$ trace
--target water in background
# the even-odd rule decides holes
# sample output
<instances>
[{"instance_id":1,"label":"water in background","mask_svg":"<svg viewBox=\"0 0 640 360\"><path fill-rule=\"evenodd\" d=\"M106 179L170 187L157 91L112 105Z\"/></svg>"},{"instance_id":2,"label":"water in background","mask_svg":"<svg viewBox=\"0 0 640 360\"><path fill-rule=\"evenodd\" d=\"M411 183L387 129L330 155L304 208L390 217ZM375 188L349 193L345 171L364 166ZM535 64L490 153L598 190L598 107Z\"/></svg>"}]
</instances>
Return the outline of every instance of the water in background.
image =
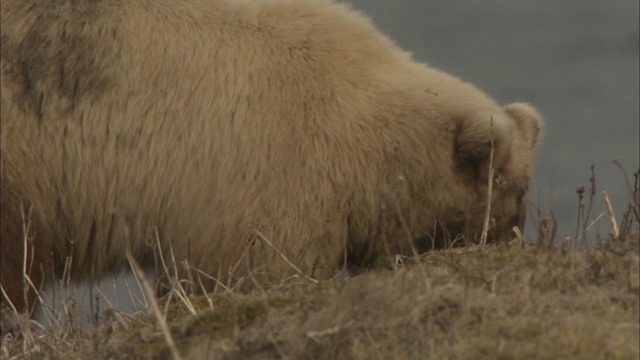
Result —
<instances>
[{"instance_id":1,"label":"water in background","mask_svg":"<svg viewBox=\"0 0 640 360\"><path fill-rule=\"evenodd\" d=\"M451 73L473 83L503 103L523 100L534 104L546 118L546 134L539 153L536 177L532 189L534 203L540 198L543 209L550 194L553 200L553 210L559 224L558 237L563 238L576 227L577 210L576 188L581 185L588 186L591 165L595 164L598 191L596 212L604 211L600 190L609 190L617 212L621 210L626 202L624 179L611 160L620 158L630 174L639 168L640 149L638 0L603 1L599 0L486 0L481 2L470 0L405 0L397 1L349 0L354 6L370 16L378 28L395 40L400 47L413 52L416 59ZM108 280L99 285L110 299L114 299L120 309L128 312L131 308L124 282ZM84 308L89 309L86 286L78 290L79 301L85 300ZM610 230L604 216L597 225L602 234ZM526 233L532 235L533 226L529 222ZM128 284L136 284L129 276Z\"/></svg>"}]
</instances>

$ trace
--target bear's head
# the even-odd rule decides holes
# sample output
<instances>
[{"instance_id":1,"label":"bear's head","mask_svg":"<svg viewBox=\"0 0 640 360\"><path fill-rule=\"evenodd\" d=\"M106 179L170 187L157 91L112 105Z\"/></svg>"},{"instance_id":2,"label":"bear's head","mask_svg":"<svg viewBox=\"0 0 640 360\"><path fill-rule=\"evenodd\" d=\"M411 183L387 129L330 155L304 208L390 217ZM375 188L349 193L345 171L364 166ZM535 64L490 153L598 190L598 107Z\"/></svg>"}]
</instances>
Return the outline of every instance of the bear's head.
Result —
<instances>
[{"instance_id":1,"label":"bear's head","mask_svg":"<svg viewBox=\"0 0 640 360\"><path fill-rule=\"evenodd\" d=\"M513 235L513 227L523 229L527 210L528 191L533 175L533 167L536 146L541 136L543 121L539 113L530 105L523 103L513 103L503 107L501 114L485 115L480 119L476 116L467 117L459 122L455 140L455 155L460 173L462 173L468 186L476 189L477 199L473 201L466 216L463 232L466 239L479 239L485 222L488 218L489 240L496 240ZM490 195L491 204L487 218L487 206Z\"/></svg>"}]
</instances>

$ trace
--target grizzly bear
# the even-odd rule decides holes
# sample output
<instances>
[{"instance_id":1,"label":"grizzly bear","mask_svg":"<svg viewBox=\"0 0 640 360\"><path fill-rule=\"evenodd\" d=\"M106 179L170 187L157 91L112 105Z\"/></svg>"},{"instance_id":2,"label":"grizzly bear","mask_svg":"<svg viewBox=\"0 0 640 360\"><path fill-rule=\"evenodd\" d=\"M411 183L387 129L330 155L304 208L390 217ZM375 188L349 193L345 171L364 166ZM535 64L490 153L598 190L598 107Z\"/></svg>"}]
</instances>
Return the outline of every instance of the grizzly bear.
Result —
<instances>
[{"instance_id":1,"label":"grizzly bear","mask_svg":"<svg viewBox=\"0 0 640 360\"><path fill-rule=\"evenodd\" d=\"M229 285L249 277L253 284L273 284L295 274L324 279L345 266L366 266L381 256L420 253L443 244L443 238L478 241L490 203L489 240L507 238L514 226L523 227L527 196L542 119L530 105L519 103L502 106L469 83L418 62L375 29L369 19L345 5L328 1L288 0L168 0L140 1L2 0L1 48L1 249L3 294L21 311L29 306L23 288L23 266L37 288L66 271L73 279L90 281L129 267L124 251L128 248L142 266L153 266L155 250L172 251L177 263L184 261Z\"/></svg>"}]
</instances>

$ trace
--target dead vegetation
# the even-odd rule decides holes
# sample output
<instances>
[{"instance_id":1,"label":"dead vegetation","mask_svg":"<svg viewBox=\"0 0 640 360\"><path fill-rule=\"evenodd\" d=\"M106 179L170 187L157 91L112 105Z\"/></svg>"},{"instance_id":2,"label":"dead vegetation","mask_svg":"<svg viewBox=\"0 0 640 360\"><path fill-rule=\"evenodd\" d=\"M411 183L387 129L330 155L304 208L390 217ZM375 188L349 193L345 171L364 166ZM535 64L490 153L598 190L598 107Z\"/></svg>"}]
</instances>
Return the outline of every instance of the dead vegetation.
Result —
<instances>
[{"instance_id":1,"label":"dead vegetation","mask_svg":"<svg viewBox=\"0 0 640 360\"><path fill-rule=\"evenodd\" d=\"M583 359L639 359L640 247L638 204L640 183L636 172L633 184L629 183L629 203L618 222L610 206L605 207L604 217L610 219L612 235L590 240L593 245L587 246L587 229L594 220L595 182L592 177L590 190L579 192L578 226L573 237L557 243L549 229L554 219L537 215L539 238L537 242L523 241L518 233L511 242L494 245L480 245L429 252L414 258L394 258L363 274L351 277L343 273L329 281L319 282L300 277L271 288L249 293L239 293L224 287L206 296L194 297L185 288L199 286L174 277L169 300L156 305L147 295L148 310L135 318L109 307L92 315L98 324L86 332L78 328L67 314L58 314L53 326L45 329L32 321L20 334L3 335L2 359L389 359L431 358L442 359L547 359L560 358ZM24 324L30 322L3 308L3 320ZM175 262L164 268L170 275L176 267ZM143 278L139 286L147 287Z\"/></svg>"}]
</instances>

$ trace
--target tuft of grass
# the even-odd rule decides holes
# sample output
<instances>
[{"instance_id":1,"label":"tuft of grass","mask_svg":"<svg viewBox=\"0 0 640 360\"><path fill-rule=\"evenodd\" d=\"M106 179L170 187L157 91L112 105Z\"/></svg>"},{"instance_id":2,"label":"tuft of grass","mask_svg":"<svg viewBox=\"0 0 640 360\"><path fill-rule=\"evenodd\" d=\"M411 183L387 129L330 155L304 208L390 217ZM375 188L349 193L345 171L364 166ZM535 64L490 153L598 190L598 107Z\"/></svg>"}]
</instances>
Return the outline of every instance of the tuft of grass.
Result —
<instances>
[{"instance_id":1,"label":"tuft of grass","mask_svg":"<svg viewBox=\"0 0 640 360\"><path fill-rule=\"evenodd\" d=\"M55 359L116 358L139 359L171 359L171 346L185 359L295 358L299 359L470 358L512 359L523 358L597 358L638 359L640 268L640 236L636 233L624 238L610 239L590 250L582 250L542 247L518 240L508 243L433 251L421 256L418 264L405 264L392 269L375 269L355 277L335 279L318 283L304 282L244 294L228 291L191 298L191 309L180 302L173 302L162 316L148 315L108 333L95 330L46 346L41 346L42 333L31 340L40 346L25 353L18 341L5 341L2 358L48 357ZM159 325L164 323L175 344L169 344Z\"/></svg>"}]
</instances>

